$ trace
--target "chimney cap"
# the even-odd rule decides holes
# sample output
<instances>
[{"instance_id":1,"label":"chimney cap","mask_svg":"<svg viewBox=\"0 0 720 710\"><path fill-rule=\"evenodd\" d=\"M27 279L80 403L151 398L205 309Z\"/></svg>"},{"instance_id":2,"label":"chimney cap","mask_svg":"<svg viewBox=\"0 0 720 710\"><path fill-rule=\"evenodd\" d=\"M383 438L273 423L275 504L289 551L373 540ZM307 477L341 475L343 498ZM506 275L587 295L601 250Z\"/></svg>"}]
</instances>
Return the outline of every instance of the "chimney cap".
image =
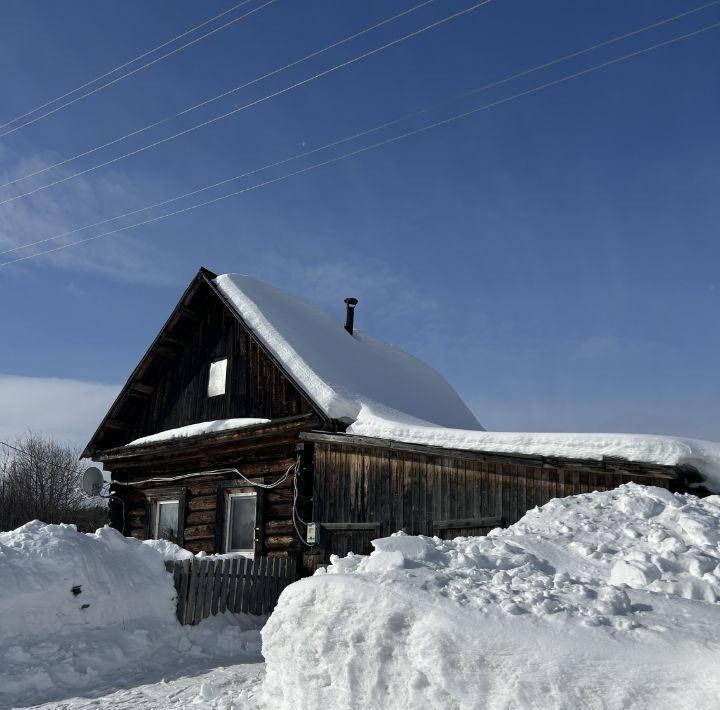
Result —
<instances>
[{"instance_id":1,"label":"chimney cap","mask_svg":"<svg viewBox=\"0 0 720 710\"><path fill-rule=\"evenodd\" d=\"M353 297L349 297L344 299L344 302L350 307L354 307L358 304L358 299Z\"/></svg>"}]
</instances>

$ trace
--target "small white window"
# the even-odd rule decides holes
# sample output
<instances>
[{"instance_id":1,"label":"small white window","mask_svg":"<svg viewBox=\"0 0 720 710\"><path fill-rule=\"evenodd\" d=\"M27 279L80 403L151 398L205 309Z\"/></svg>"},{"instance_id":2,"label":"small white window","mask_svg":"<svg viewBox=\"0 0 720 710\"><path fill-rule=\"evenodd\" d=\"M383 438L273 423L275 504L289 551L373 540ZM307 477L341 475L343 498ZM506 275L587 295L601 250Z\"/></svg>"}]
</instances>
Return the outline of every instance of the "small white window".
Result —
<instances>
[{"instance_id":1,"label":"small white window","mask_svg":"<svg viewBox=\"0 0 720 710\"><path fill-rule=\"evenodd\" d=\"M208 397L212 397L225 394L226 388L227 364L227 357L225 359L213 362L210 365L208 387Z\"/></svg>"},{"instance_id":2,"label":"small white window","mask_svg":"<svg viewBox=\"0 0 720 710\"><path fill-rule=\"evenodd\" d=\"M164 539L176 543L178 542L179 504L179 500L165 500L156 502L155 531L154 539Z\"/></svg>"},{"instance_id":3,"label":"small white window","mask_svg":"<svg viewBox=\"0 0 720 710\"><path fill-rule=\"evenodd\" d=\"M249 558L254 558L255 545L256 511L257 493L233 493L228 495L227 502L226 543L225 552L237 552Z\"/></svg>"}]
</instances>

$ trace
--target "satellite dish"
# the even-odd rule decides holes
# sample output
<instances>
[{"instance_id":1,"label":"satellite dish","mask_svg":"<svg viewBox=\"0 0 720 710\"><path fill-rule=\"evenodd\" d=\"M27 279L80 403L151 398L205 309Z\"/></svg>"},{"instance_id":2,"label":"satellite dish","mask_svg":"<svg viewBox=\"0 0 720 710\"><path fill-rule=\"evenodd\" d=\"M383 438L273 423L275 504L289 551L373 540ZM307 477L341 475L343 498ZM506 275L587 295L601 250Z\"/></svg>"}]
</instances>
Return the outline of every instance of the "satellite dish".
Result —
<instances>
[{"instance_id":1,"label":"satellite dish","mask_svg":"<svg viewBox=\"0 0 720 710\"><path fill-rule=\"evenodd\" d=\"M101 470L96 467L89 467L83 473L81 486L84 492L91 497L97 497L99 496L104 484L104 478Z\"/></svg>"}]
</instances>

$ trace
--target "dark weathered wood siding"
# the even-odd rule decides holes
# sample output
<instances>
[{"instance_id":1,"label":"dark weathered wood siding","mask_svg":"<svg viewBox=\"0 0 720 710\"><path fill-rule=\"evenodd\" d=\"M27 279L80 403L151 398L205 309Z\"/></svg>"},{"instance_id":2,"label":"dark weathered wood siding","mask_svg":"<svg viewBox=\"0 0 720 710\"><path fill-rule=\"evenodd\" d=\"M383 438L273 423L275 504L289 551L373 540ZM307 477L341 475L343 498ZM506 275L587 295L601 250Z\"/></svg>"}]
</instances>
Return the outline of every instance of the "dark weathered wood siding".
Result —
<instances>
[{"instance_id":1,"label":"dark weathered wood siding","mask_svg":"<svg viewBox=\"0 0 720 710\"><path fill-rule=\"evenodd\" d=\"M240 417L253 417L275 419L312 412L312 407L296 388L267 356L245 328L218 299L213 299L202 317L183 340L184 346L178 348L175 357L168 359L160 358L147 373L147 378L154 383L154 390L147 400L137 400L133 411L126 412L130 425L126 433L130 440L152 433L203 421ZM224 358L228 359L226 390L224 395L208 397L207 392L210 363Z\"/></svg>"},{"instance_id":2,"label":"dark weathered wood siding","mask_svg":"<svg viewBox=\"0 0 720 710\"><path fill-rule=\"evenodd\" d=\"M299 416L247 430L231 431L189 439L109 450L99 456L116 482L111 491L123 503L111 501L110 516L112 525L128 535L141 539L151 538L152 500L162 495L181 500L180 519L180 545L193 552L224 553L225 495L228 488L257 492L259 505L257 518L258 534L257 555L273 557L299 557L303 549L292 524L294 471L278 486L269 490L254 488L236 474L224 473L205 475L210 471L229 467L236 468L251 480L266 483L278 481L297 461L296 444L299 431L320 426L320 422L310 417ZM188 478L172 479L189 474L202 474ZM307 506L301 508L303 515L310 515ZM157 477L159 481L143 482ZM310 480L308 471L304 477Z\"/></svg>"},{"instance_id":3,"label":"dark weathered wood siding","mask_svg":"<svg viewBox=\"0 0 720 710\"><path fill-rule=\"evenodd\" d=\"M369 541L374 537L389 535L399 530L412 534L436 535L442 537L484 534L494 527L511 525L535 506L543 505L552 498L614 488L627 481L668 487L674 474L670 470L631 464L625 469L599 462L567 462L566 466L499 455L485 457L468 452L424 453L417 447L413 450L314 440L314 470L313 521L329 526L322 529L321 562L327 562L329 554L361 553L370 551Z\"/></svg>"},{"instance_id":4,"label":"dark weathered wood siding","mask_svg":"<svg viewBox=\"0 0 720 710\"><path fill-rule=\"evenodd\" d=\"M84 456L119 446L144 436L200 422L232 418L265 418L274 420L304 414L318 414L317 410L305 395L201 274L188 290L134 372L85 451ZM209 364L225 358L227 362L226 394L208 397Z\"/></svg>"}]
</instances>

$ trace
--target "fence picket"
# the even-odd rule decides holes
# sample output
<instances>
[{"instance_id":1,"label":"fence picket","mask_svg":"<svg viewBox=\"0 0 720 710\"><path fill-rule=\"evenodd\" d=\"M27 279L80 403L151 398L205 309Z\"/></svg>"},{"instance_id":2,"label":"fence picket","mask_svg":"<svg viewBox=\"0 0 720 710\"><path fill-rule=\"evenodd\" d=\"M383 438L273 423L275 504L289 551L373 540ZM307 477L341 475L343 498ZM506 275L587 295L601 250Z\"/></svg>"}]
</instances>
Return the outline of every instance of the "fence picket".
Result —
<instances>
[{"instance_id":1,"label":"fence picket","mask_svg":"<svg viewBox=\"0 0 720 710\"><path fill-rule=\"evenodd\" d=\"M196 624L209 616L227 611L257 615L268 614L273 610L283 589L297 578L295 559L259 557L254 561L244 557L222 558L195 558L171 561L165 563L166 571L173 576L173 582L177 593L176 614L179 622L186 625Z\"/></svg>"}]
</instances>

